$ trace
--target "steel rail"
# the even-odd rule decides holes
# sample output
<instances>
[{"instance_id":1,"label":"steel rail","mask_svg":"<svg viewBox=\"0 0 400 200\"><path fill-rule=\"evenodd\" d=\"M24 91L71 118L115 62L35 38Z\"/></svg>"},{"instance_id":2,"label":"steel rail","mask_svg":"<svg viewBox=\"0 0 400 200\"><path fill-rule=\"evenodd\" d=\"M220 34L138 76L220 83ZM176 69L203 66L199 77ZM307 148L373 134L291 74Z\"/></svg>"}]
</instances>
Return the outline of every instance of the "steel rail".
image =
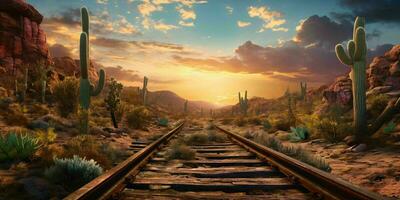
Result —
<instances>
[{"instance_id":1,"label":"steel rail","mask_svg":"<svg viewBox=\"0 0 400 200\"><path fill-rule=\"evenodd\" d=\"M185 122L181 122L172 130L147 146L113 168L103 174L67 196L63 200L85 200L104 199L108 199L114 197L114 195L125 188L126 183L133 179L135 175L139 172L140 168L144 166L155 153L157 149L161 148L161 146L171 139L173 135L179 132L182 128Z\"/></svg>"},{"instance_id":2,"label":"steel rail","mask_svg":"<svg viewBox=\"0 0 400 200\"><path fill-rule=\"evenodd\" d=\"M237 134L224 129L218 126L214 126L219 130L225 133L235 142L244 148L254 153L262 159L264 159L280 171L285 174L295 183L297 183L313 193L317 199L349 200L377 200L386 199L378 194L361 188L321 170L292 158L284 154L250 140Z\"/></svg>"}]
</instances>

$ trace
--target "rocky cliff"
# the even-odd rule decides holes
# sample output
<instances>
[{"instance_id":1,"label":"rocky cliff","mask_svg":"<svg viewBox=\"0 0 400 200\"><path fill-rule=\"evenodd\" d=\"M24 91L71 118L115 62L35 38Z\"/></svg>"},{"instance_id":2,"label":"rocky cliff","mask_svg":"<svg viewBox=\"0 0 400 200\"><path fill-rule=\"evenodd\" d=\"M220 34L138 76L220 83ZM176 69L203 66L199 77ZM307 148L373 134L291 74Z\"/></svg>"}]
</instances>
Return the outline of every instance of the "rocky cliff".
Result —
<instances>
[{"instance_id":1,"label":"rocky cliff","mask_svg":"<svg viewBox=\"0 0 400 200\"><path fill-rule=\"evenodd\" d=\"M42 28L40 27L43 17L34 7L22 0L1 0L0 13L0 65L2 71L15 76L18 72L19 74L23 65L29 68L34 67L39 62L49 62L49 57L48 48L46 40L46 35Z\"/></svg>"},{"instance_id":2,"label":"rocky cliff","mask_svg":"<svg viewBox=\"0 0 400 200\"><path fill-rule=\"evenodd\" d=\"M370 64L367 69L367 84L368 90L367 95L378 94L384 93L394 97L400 96L400 57L400 45L395 45L390 51L386 52L383 56L375 57ZM329 104L333 104L335 103L346 106L352 105L352 82L349 75L345 75L336 79L323 93L324 100Z\"/></svg>"}]
</instances>

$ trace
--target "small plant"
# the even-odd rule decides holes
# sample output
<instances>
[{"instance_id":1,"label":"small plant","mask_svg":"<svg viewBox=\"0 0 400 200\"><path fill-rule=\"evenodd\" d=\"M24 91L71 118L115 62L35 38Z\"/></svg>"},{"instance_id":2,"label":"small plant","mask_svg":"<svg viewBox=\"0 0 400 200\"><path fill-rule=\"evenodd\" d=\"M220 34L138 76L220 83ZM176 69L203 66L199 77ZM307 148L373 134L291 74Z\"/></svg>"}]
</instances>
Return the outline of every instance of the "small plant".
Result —
<instances>
[{"instance_id":1,"label":"small plant","mask_svg":"<svg viewBox=\"0 0 400 200\"><path fill-rule=\"evenodd\" d=\"M264 130L269 130L273 127L272 126L268 119L266 119L262 121L262 125Z\"/></svg>"},{"instance_id":2,"label":"small plant","mask_svg":"<svg viewBox=\"0 0 400 200\"><path fill-rule=\"evenodd\" d=\"M201 144L205 144L209 141L208 136L208 134L200 132L196 132L196 133L191 134L185 137L185 140L186 144L192 145Z\"/></svg>"},{"instance_id":3,"label":"small plant","mask_svg":"<svg viewBox=\"0 0 400 200\"><path fill-rule=\"evenodd\" d=\"M97 162L92 159L90 160L74 155L73 158L67 158L57 159L59 158L54 159L54 165L49 168L45 171L45 175L48 179L54 183L62 185L70 191L72 191L80 187L89 182L103 173L103 169L97 164Z\"/></svg>"},{"instance_id":4,"label":"small plant","mask_svg":"<svg viewBox=\"0 0 400 200\"><path fill-rule=\"evenodd\" d=\"M336 143L341 141L347 136L351 134L352 130L352 126L348 122L333 120L335 119L322 118L317 124L317 129L319 133L325 139L330 142Z\"/></svg>"},{"instance_id":5,"label":"small plant","mask_svg":"<svg viewBox=\"0 0 400 200\"><path fill-rule=\"evenodd\" d=\"M307 128L305 127L291 127L291 132L289 136L289 137L292 142L296 142L303 141L309 138L309 133Z\"/></svg>"},{"instance_id":6,"label":"small plant","mask_svg":"<svg viewBox=\"0 0 400 200\"><path fill-rule=\"evenodd\" d=\"M375 95L368 97L367 102L367 110L371 118L376 119L386 107L388 103L390 100L389 96L385 94L378 94L380 95Z\"/></svg>"},{"instance_id":7,"label":"small plant","mask_svg":"<svg viewBox=\"0 0 400 200\"><path fill-rule=\"evenodd\" d=\"M149 112L145 107L141 106L133 109L132 111L128 112L126 117L127 119L128 125L130 128L139 129L144 128L147 123L148 119L149 121L150 114Z\"/></svg>"},{"instance_id":8,"label":"small plant","mask_svg":"<svg viewBox=\"0 0 400 200\"><path fill-rule=\"evenodd\" d=\"M157 124L160 126L164 127L168 127L168 124L169 122L167 118L159 118Z\"/></svg>"},{"instance_id":9,"label":"small plant","mask_svg":"<svg viewBox=\"0 0 400 200\"><path fill-rule=\"evenodd\" d=\"M196 152L192 149L184 144L178 141L174 143L173 143L170 150L165 154L167 160L179 159L186 160L190 160L195 158L195 154Z\"/></svg>"},{"instance_id":10,"label":"small plant","mask_svg":"<svg viewBox=\"0 0 400 200\"><path fill-rule=\"evenodd\" d=\"M42 144L47 145L53 143L57 136L58 135L54 132L54 128L48 128L47 131L42 131L40 130L36 132L36 137Z\"/></svg>"},{"instance_id":11,"label":"small plant","mask_svg":"<svg viewBox=\"0 0 400 200\"><path fill-rule=\"evenodd\" d=\"M392 121L391 121L386 125L387 126L383 128L383 133L388 134L392 133L394 132L396 128L396 124Z\"/></svg>"},{"instance_id":12,"label":"small plant","mask_svg":"<svg viewBox=\"0 0 400 200\"><path fill-rule=\"evenodd\" d=\"M57 107L59 112L62 117L67 117L69 114L76 113L78 107L79 87L79 80L74 77L67 77L62 81L57 83L53 88L53 97L56 103L57 103Z\"/></svg>"},{"instance_id":13,"label":"small plant","mask_svg":"<svg viewBox=\"0 0 400 200\"><path fill-rule=\"evenodd\" d=\"M19 132L21 133L13 132L9 132L4 136L0 136L0 161L6 161L25 160L29 159L40 147L41 146L38 139L35 138L31 136L27 133Z\"/></svg>"},{"instance_id":14,"label":"small plant","mask_svg":"<svg viewBox=\"0 0 400 200\"><path fill-rule=\"evenodd\" d=\"M109 109L112 121L112 122L115 128L118 128L118 122L115 113L117 110L120 104L120 97L123 86L122 84L117 82L114 78L111 78L109 86L109 90L107 96L104 101L105 101L107 109L108 111Z\"/></svg>"}]
</instances>

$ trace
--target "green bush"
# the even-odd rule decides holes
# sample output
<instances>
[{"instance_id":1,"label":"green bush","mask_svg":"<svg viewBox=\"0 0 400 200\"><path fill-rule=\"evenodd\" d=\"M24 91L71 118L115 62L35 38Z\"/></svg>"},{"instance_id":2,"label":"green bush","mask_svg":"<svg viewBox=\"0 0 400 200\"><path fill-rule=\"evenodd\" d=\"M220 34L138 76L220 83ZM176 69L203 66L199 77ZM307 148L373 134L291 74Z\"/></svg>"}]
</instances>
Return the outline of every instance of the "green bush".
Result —
<instances>
[{"instance_id":1,"label":"green bush","mask_svg":"<svg viewBox=\"0 0 400 200\"><path fill-rule=\"evenodd\" d=\"M64 186L67 190L72 191L84 185L92 180L102 174L103 170L93 159L87 161L86 158L81 158L75 155L71 158L54 159L54 165L49 168L45 170L45 177L54 183L59 184Z\"/></svg>"},{"instance_id":2,"label":"green bush","mask_svg":"<svg viewBox=\"0 0 400 200\"><path fill-rule=\"evenodd\" d=\"M309 132L307 128L302 126L298 127L291 127L291 132L289 136L289 137L292 142L296 142L305 140L309 138Z\"/></svg>"},{"instance_id":3,"label":"green bush","mask_svg":"<svg viewBox=\"0 0 400 200\"><path fill-rule=\"evenodd\" d=\"M175 141L177 142L173 143L170 150L169 149L165 155L165 156L167 160L179 159L186 160L190 160L195 158L195 154L196 152L186 145L179 141Z\"/></svg>"},{"instance_id":4,"label":"green bush","mask_svg":"<svg viewBox=\"0 0 400 200\"><path fill-rule=\"evenodd\" d=\"M144 128L146 125L150 117L150 113L149 112L145 107L141 106L135 108L131 111L127 113L127 117L126 115L128 125L130 128L139 129Z\"/></svg>"},{"instance_id":5,"label":"green bush","mask_svg":"<svg viewBox=\"0 0 400 200\"><path fill-rule=\"evenodd\" d=\"M34 137L31 136L26 133L22 133L10 132L3 136L0 136L0 161L7 161L26 160L28 159L39 149L40 145L39 140Z\"/></svg>"},{"instance_id":6,"label":"green bush","mask_svg":"<svg viewBox=\"0 0 400 200\"><path fill-rule=\"evenodd\" d=\"M58 110L60 115L63 117L67 117L68 115L76 112L78 107L79 89L79 81L77 78L73 77L67 77L62 81L55 84L53 88L53 97L57 105Z\"/></svg>"},{"instance_id":7,"label":"green bush","mask_svg":"<svg viewBox=\"0 0 400 200\"><path fill-rule=\"evenodd\" d=\"M383 133L388 134L392 133L394 132L396 128L396 124L392 121L390 121L383 129Z\"/></svg>"},{"instance_id":8,"label":"green bush","mask_svg":"<svg viewBox=\"0 0 400 200\"><path fill-rule=\"evenodd\" d=\"M370 117L374 119L378 117L385 108L387 105L390 99L388 95L382 94L378 94L380 95L376 95L370 96L367 100L367 108L368 112L370 115Z\"/></svg>"},{"instance_id":9,"label":"green bush","mask_svg":"<svg viewBox=\"0 0 400 200\"><path fill-rule=\"evenodd\" d=\"M157 121L158 126L167 127L168 127L168 124L169 122L167 118L159 118Z\"/></svg>"}]
</instances>

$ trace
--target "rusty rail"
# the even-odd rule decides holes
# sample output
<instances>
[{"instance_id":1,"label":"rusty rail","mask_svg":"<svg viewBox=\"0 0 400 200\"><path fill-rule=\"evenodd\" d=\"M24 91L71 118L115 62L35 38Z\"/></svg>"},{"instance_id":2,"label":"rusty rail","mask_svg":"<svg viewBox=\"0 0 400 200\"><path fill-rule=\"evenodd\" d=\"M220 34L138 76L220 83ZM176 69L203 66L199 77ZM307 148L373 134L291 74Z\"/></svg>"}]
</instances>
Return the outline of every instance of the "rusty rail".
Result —
<instances>
[{"instance_id":1,"label":"rusty rail","mask_svg":"<svg viewBox=\"0 0 400 200\"><path fill-rule=\"evenodd\" d=\"M141 167L145 165L148 161L161 146L169 140L172 136L180 131L184 124L184 120L175 128L155 141L113 168L103 174L64 198L64 200L81 200L106 199L111 198L120 191L124 188L128 180L132 179L139 171Z\"/></svg>"},{"instance_id":2,"label":"rusty rail","mask_svg":"<svg viewBox=\"0 0 400 200\"><path fill-rule=\"evenodd\" d=\"M261 158L266 160L274 167L285 174L295 182L301 185L314 194L319 199L349 200L380 200L385 198L377 194L356 186L346 181L340 179L328 173L307 164L303 163L284 154L250 140L235 133L226 130L218 126L214 126L219 130L225 133L235 142L244 148L254 153Z\"/></svg>"}]
</instances>

